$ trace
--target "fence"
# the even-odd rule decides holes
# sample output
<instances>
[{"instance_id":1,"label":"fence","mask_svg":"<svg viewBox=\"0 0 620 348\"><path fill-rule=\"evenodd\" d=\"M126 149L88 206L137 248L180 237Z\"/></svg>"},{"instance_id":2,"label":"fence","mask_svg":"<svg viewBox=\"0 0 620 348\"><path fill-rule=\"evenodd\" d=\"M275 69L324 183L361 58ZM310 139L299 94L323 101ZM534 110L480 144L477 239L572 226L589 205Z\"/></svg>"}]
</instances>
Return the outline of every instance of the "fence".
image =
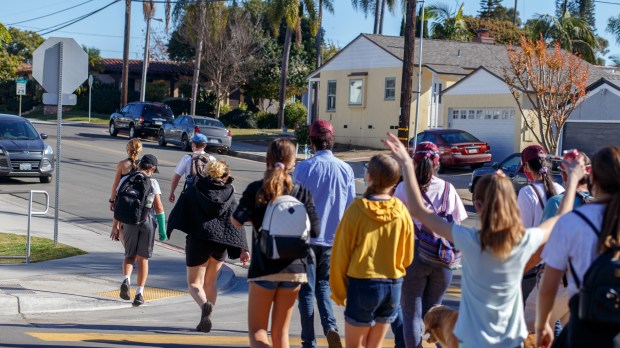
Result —
<instances>
[{"instance_id":1,"label":"fence","mask_svg":"<svg viewBox=\"0 0 620 348\"><path fill-rule=\"evenodd\" d=\"M31 242L31 221L33 215L44 215L48 213L49 207L49 195L46 191L38 190L11 190L9 191L0 191L0 194L22 194L27 193L29 194L28 205L27 231L26 250L26 256L0 256L0 258L5 259L26 259L26 263L29 264L30 262L30 254L31 250L30 246ZM33 211L32 205L33 201L34 194L43 194L46 199L45 207L45 211Z\"/></svg>"}]
</instances>

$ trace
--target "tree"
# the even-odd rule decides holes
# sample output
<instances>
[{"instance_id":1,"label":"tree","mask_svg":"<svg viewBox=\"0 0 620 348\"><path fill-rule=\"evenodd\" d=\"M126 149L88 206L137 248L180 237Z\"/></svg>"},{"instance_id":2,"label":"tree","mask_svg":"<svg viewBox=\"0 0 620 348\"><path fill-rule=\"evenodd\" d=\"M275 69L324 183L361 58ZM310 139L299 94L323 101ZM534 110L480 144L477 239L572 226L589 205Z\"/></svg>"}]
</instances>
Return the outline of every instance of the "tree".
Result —
<instances>
[{"instance_id":1,"label":"tree","mask_svg":"<svg viewBox=\"0 0 620 348\"><path fill-rule=\"evenodd\" d=\"M579 54L581 58L591 63L595 63L595 53L598 46L598 42L587 21L580 17L572 15L569 11L565 11L561 17L557 18L549 14L539 15L526 26L526 30L530 40L537 40L540 36L548 42L557 42L561 48L576 54Z\"/></svg>"},{"instance_id":2,"label":"tree","mask_svg":"<svg viewBox=\"0 0 620 348\"><path fill-rule=\"evenodd\" d=\"M495 17L495 14L498 7L501 6L502 1L500 0L481 0L480 3L479 17L485 19L490 19Z\"/></svg>"},{"instance_id":3,"label":"tree","mask_svg":"<svg viewBox=\"0 0 620 348\"><path fill-rule=\"evenodd\" d=\"M32 59L32 53L45 41L40 35L35 32L27 30L20 30L11 26L8 30L11 40L2 44L9 55L18 56L23 60L27 60Z\"/></svg>"},{"instance_id":4,"label":"tree","mask_svg":"<svg viewBox=\"0 0 620 348\"><path fill-rule=\"evenodd\" d=\"M18 56L10 54L7 49L7 45L12 42L12 38L10 33L0 22L0 81L4 81L8 80L13 79L21 62Z\"/></svg>"},{"instance_id":5,"label":"tree","mask_svg":"<svg viewBox=\"0 0 620 348\"><path fill-rule=\"evenodd\" d=\"M318 0L318 13L317 22L318 28L315 39L315 68L319 68L322 63L323 33L322 22L323 8L325 8L328 12L333 14L334 11L333 6L333 0ZM314 95L313 97L315 101L312 106L311 115L312 121L318 120L318 104L316 101L318 101L318 85L319 84L315 83L314 91Z\"/></svg>"},{"instance_id":6,"label":"tree","mask_svg":"<svg viewBox=\"0 0 620 348\"><path fill-rule=\"evenodd\" d=\"M88 47L84 45L82 45L82 47L87 54L88 56L88 61L89 71L92 72L101 72L105 69L104 68L102 63L101 52L99 49L92 47Z\"/></svg>"},{"instance_id":7,"label":"tree","mask_svg":"<svg viewBox=\"0 0 620 348\"><path fill-rule=\"evenodd\" d=\"M456 41L470 41L472 36L468 30L464 18L463 11L464 3L461 3L458 7L453 10L447 5L443 4L437 4L429 6L426 11L428 11L430 18L434 20L431 26L431 38Z\"/></svg>"},{"instance_id":8,"label":"tree","mask_svg":"<svg viewBox=\"0 0 620 348\"><path fill-rule=\"evenodd\" d=\"M620 44L620 15L616 16L618 17L611 17L608 19L608 23L606 28L606 32L607 31L614 35L616 42Z\"/></svg>"},{"instance_id":9,"label":"tree","mask_svg":"<svg viewBox=\"0 0 620 348\"><path fill-rule=\"evenodd\" d=\"M583 100L588 82L588 66L580 58L561 49L559 43L554 43L549 46L545 40L541 38L535 41L522 37L520 41L521 47L508 46L509 67L504 68L504 78L517 104L527 130L531 132L537 141L550 153L557 154L559 140L562 128L572 112Z\"/></svg>"},{"instance_id":10,"label":"tree","mask_svg":"<svg viewBox=\"0 0 620 348\"><path fill-rule=\"evenodd\" d=\"M482 28L487 29L490 36L494 39L494 43L507 45L508 44L518 44L520 40L520 37L525 35L525 31L519 28L512 23L512 21L493 19L484 19L468 16L463 17L467 28L472 36L477 35L478 30Z\"/></svg>"},{"instance_id":11,"label":"tree","mask_svg":"<svg viewBox=\"0 0 620 348\"><path fill-rule=\"evenodd\" d=\"M278 121L278 128L284 128L284 107L286 96L286 92L287 78L289 66L289 59L292 41L293 30L300 33L301 19L306 11L311 22L312 34L316 35L317 26L316 25L316 11L312 0L268 0L268 10L267 14L274 33L282 21L286 27L284 44L282 56L279 96ZM301 41L301 34L298 34L298 41Z\"/></svg>"},{"instance_id":12,"label":"tree","mask_svg":"<svg viewBox=\"0 0 620 348\"><path fill-rule=\"evenodd\" d=\"M595 8L594 0L556 0L556 16L559 17L565 12L568 11L571 15L580 17L587 21L592 31L595 31L595 18L594 14Z\"/></svg>"},{"instance_id":13,"label":"tree","mask_svg":"<svg viewBox=\"0 0 620 348\"><path fill-rule=\"evenodd\" d=\"M212 82L216 98L216 117L219 117L221 103L226 98L233 88L240 86L247 82L255 67L261 64L257 55L264 41L260 33L260 28L252 23L249 14L230 9L225 27L220 33L214 31L212 35L208 35L205 41L205 57L202 62L203 70L207 78Z\"/></svg>"}]
</instances>

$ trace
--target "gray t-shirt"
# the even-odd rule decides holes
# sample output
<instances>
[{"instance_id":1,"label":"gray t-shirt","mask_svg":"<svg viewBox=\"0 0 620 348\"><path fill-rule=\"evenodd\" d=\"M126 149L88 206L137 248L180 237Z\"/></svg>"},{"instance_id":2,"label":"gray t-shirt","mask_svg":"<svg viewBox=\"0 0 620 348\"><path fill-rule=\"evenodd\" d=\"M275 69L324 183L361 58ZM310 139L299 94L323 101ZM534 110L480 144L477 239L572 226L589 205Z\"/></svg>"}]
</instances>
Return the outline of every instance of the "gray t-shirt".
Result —
<instances>
[{"instance_id":1,"label":"gray t-shirt","mask_svg":"<svg viewBox=\"0 0 620 348\"><path fill-rule=\"evenodd\" d=\"M526 262L542 243L543 239L543 232L537 228L527 229L520 243L514 247L509 256L504 260L495 257L489 249L481 253L480 239L478 230L454 224L452 228L454 243L456 248L462 251L462 264L463 270L461 286L462 296L457 323L453 333L463 342L463 346L481 348L518 347L528 335L523 313L523 304L520 284Z\"/></svg>"}]
</instances>

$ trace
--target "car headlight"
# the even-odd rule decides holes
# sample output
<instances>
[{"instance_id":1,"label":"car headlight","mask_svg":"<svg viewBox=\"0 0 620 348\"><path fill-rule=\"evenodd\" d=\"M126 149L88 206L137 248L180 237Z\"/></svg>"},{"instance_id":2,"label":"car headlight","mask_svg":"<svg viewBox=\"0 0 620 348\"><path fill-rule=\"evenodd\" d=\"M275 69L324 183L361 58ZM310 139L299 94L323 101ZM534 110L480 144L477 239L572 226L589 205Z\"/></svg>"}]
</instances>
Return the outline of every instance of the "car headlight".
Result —
<instances>
[{"instance_id":1,"label":"car headlight","mask_svg":"<svg viewBox=\"0 0 620 348\"><path fill-rule=\"evenodd\" d=\"M8 154L9 153L5 150L0 148L0 156L7 156Z\"/></svg>"},{"instance_id":2,"label":"car headlight","mask_svg":"<svg viewBox=\"0 0 620 348\"><path fill-rule=\"evenodd\" d=\"M46 147L43 153L45 155L51 155L53 154L53 150L51 146L50 145L46 145Z\"/></svg>"}]
</instances>

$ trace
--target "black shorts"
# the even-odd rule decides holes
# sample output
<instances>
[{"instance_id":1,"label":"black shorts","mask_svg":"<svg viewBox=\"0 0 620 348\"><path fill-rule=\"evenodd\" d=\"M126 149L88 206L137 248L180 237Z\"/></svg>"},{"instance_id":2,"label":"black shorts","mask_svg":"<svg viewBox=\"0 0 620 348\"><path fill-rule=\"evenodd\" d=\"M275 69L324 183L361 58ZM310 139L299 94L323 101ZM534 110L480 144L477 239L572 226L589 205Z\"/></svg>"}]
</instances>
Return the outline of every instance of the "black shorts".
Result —
<instances>
[{"instance_id":1,"label":"black shorts","mask_svg":"<svg viewBox=\"0 0 620 348\"><path fill-rule=\"evenodd\" d=\"M193 267L201 265L208 261L210 257L218 261L224 261L227 256L227 246L216 242L208 241L192 237L189 234L186 238L186 245L185 249L186 253L186 266Z\"/></svg>"}]
</instances>

